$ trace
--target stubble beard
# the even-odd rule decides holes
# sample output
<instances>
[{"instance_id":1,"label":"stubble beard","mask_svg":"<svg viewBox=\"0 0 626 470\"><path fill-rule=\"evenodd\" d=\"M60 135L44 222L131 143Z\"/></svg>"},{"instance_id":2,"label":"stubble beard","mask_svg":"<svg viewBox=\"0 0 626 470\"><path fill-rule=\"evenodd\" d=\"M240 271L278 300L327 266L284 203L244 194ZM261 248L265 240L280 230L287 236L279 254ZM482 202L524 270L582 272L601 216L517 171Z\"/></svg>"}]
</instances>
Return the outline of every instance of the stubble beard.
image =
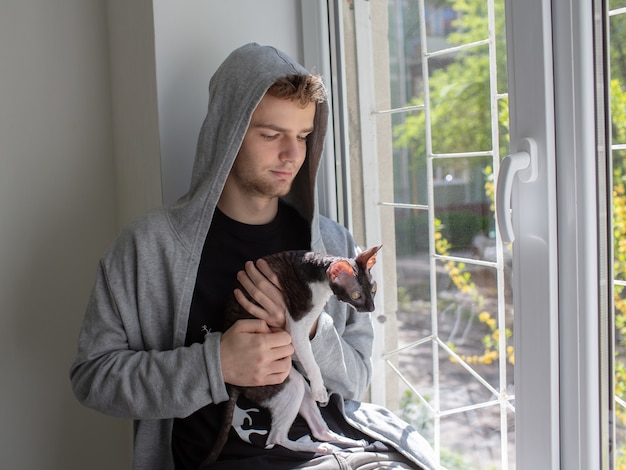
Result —
<instances>
[{"instance_id":1,"label":"stubble beard","mask_svg":"<svg viewBox=\"0 0 626 470\"><path fill-rule=\"evenodd\" d=\"M270 199L282 197L288 194L294 181L286 182L280 185L258 178L256 179L246 179L240 181L241 186L246 193L254 197L264 197Z\"/></svg>"}]
</instances>

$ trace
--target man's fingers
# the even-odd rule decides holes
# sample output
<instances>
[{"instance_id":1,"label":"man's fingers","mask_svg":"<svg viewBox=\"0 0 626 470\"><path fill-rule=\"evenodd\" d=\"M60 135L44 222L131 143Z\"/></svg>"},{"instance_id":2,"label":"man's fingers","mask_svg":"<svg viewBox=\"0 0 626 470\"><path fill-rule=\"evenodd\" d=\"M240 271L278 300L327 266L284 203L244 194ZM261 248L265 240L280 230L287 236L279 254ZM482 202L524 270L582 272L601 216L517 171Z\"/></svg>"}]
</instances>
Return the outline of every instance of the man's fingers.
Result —
<instances>
[{"instance_id":1,"label":"man's fingers","mask_svg":"<svg viewBox=\"0 0 626 470\"><path fill-rule=\"evenodd\" d=\"M269 299L276 304L284 305L284 301L283 294L280 287L278 278L274 272L271 269L265 260L261 259L257 261L258 265L250 261L245 264L245 272L256 289L254 293L263 294L264 297ZM261 303L262 297L258 299L246 287L246 291L250 293L257 302Z\"/></svg>"},{"instance_id":2,"label":"man's fingers","mask_svg":"<svg viewBox=\"0 0 626 470\"><path fill-rule=\"evenodd\" d=\"M267 383L269 385L273 385L282 383L288 376L292 366L290 358L284 358L273 362L272 365L273 372L269 373L266 377Z\"/></svg>"},{"instance_id":3,"label":"man's fingers","mask_svg":"<svg viewBox=\"0 0 626 470\"><path fill-rule=\"evenodd\" d=\"M262 259L259 259L256 264L252 263L257 269L261 273L268 279L272 282L272 284L282 291L278 277L275 273L270 267L266 260Z\"/></svg>"},{"instance_id":4,"label":"man's fingers","mask_svg":"<svg viewBox=\"0 0 626 470\"><path fill-rule=\"evenodd\" d=\"M238 302L247 312L266 323L272 326L276 326L281 327L277 324L272 324L272 318L267 311L248 299L246 295L239 289L235 289L234 293L235 297Z\"/></svg>"},{"instance_id":5,"label":"man's fingers","mask_svg":"<svg viewBox=\"0 0 626 470\"><path fill-rule=\"evenodd\" d=\"M252 262L247 262L244 270L237 272L237 279L243 288L248 294L252 298L260 305L265 307L279 302L283 303L282 294L278 288L256 268Z\"/></svg>"},{"instance_id":6,"label":"man's fingers","mask_svg":"<svg viewBox=\"0 0 626 470\"><path fill-rule=\"evenodd\" d=\"M271 332L270 328L261 320L253 319L245 319L237 322L223 334L220 348L222 372L225 382L243 386L255 386L282 383L287 376L291 367L291 359L294 349L291 343L291 337L286 331L282 330Z\"/></svg>"},{"instance_id":7,"label":"man's fingers","mask_svg":"<svg viewBox=\"0 0 626 470\"><path fill-rule=\"evenodd\" d=\"M247 292L247 296L240 291L235 290L235 295L237 300L247 312L256 317L264 320L271 326L280 327L284 327L287 308L283 294L279 287L277 287L278 279L264 260L259 260L259 268L252 262L247 262L244 270L237 272L237 278L243 291ZM271 277L269 279L264 272L265 272Z\"/></svg>"},{"instance_id":8,"label":"man's fingers","mask_svg":"<svg viewBox=\"0 0 626 470\"><path fill-rule=\"evenodd\" d=\"M239 333L264 333L262 334L272 333L272 331L265 321L261 319L240 319L232 326L233 330Z\"/></svg>"},{"instance_id":9,"label":"man's fingers","mask_svg":"<svg viewBox=\"0 0 626 470\"><path fill-rule=\"evenodd\" d=\"M249 262L245 264L246 270L239 271L237 274L237 279L245 291L253 298L258 301L258 297L264 293L257 287L257 286L253 278L250 273L253 269L255 270L253 263ZM249 268L249 265L252 265L252 268ZM261 274L260 273L257 269L257 273Z\"/></svg>"}]
</instances>

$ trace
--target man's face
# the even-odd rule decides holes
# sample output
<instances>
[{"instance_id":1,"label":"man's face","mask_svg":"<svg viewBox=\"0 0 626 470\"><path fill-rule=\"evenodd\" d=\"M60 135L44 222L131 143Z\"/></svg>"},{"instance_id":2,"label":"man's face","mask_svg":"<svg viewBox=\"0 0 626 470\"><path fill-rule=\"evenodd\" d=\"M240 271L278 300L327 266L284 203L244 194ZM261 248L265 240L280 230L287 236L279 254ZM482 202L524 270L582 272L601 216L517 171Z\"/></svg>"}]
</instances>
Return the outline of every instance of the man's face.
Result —
<instances>
[{"instance_id":1,"label":"man's face","mask_svg":"<svg viewBox=\"0 0 626 470\"><path fill-rule=\"evenodd\" d=\"M305 160L307 146L306 142L307 136L312 132L316 105L310 102L304 109L300 103L265 95L254 112L249 126L229 177L229 183L236 185L239 191L253 197L274 197L283 196L287 194L296 175Z\"/></svg>"}]
</instances>

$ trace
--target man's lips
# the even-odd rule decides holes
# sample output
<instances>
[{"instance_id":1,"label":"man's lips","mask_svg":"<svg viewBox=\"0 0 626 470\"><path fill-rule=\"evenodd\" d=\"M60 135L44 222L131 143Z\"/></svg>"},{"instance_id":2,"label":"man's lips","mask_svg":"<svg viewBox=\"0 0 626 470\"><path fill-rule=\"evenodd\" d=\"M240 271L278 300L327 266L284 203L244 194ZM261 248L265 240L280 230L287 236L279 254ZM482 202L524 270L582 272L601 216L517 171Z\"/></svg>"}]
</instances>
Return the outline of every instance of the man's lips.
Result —
<instances>
[{"instance_id":1,"label":"man's lips","mask_svg":"<svg viewBox=\"0 0 626 470\"><path fill-rule=\"evenodd\" d=\"M271 173L278 177L282 179L291 179L293 175L293 172L288 170L271 170Z\"/></svg>"}]
</instances>

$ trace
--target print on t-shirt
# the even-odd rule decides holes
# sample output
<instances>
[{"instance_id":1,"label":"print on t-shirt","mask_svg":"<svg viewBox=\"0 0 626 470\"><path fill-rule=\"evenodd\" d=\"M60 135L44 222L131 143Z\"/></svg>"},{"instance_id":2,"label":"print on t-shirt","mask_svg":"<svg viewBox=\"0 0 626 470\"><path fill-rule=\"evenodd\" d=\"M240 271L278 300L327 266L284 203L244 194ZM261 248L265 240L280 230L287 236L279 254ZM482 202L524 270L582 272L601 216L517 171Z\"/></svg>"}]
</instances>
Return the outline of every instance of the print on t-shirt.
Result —
<instances>
[{"instance_id":1,"label":"print on t-shirt","mask_svg":"<svg viewBox=\"0 0 626 470\"><path fill-rule=\"evenodd\" d=\"M240 408L237 404L234 410L232 427L238 435L240 439L251 444L253 443L250 438L252 434L257 434L261 436L268 434L268 429L255 429L253 425L255 418L261 411L257 408L252 407L250 408Z\"/></svg>"}]
</instances>

